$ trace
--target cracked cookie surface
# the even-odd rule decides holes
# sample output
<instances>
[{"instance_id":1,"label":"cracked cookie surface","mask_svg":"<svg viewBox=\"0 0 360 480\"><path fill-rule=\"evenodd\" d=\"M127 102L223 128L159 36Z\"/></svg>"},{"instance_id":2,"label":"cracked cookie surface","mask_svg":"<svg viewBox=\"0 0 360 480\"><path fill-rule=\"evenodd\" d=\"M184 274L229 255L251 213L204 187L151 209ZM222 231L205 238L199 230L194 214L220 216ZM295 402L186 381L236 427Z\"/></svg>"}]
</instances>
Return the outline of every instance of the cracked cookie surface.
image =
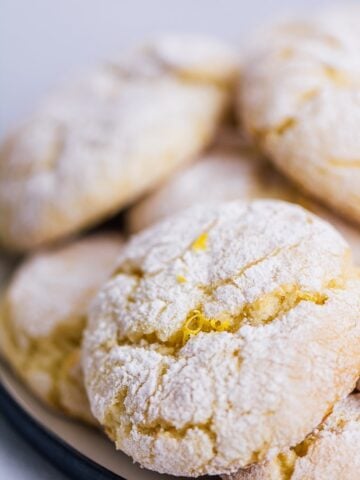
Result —
<instances>
[{"instance_id":1,"label":"cracked cookie surface","mask_svg":"<svg viewBox=\"0 0 360 480\"><path fill-rule=\"evenodd\" d=\"M78 231L112 214L158 183L180 165L190 160L210 142L227 108L229 99L237 74L237 58L230 48L217 41L201 37L185 36L159 38L119 60L99 67L86 75L59 89L49 96L27 122L4 141L0 153L0 242L8 248L20 251L30 249Z\"/></svg>"},{"instance_id":2,"label":"cracked cookie surface","mask_svg":"<svg viewBox=\"0 0 360 480\"><path fill-rule=\"evenodd\" d=\"M223 476L223 480L349 480L358 479L360 467L360 394L353 394L337 404L328 418L302 442L292 449L279 454L276 458L263 464L254 465L233 475Z\"/></svg>"},{"instance_id":3,"label":"cracked cookie surface","mask_svg":"<svg viewBox=\"0 0 360 480\"><path fill-rule=\"evenodd\" d=\"M360 314L360 283L353 270L347 244L331 226L300 207L279 201L256 201L251 203L235 202L195 207L164 221L133 237L118 259L113 276L100 291L91 306L83 346L83 365L86 385L93 413L119 448L145 467L164 473L192 476L233 472L299 442L317 426L337 401L352 390L360 370L359 318Z\"/></svg>"},{"instance_id":4,"label":"cracked cookie surface","mask_svg":"<svg viewBox=\"0 0 360 480\"><path fill-rule=\"evenodd\" d=\"M358 27L360 16L360 7L346 5L343 9L339 8L314 15L311 20L286 24L274 29L264 40L260 40L245 64L239 91L238 111L246 130L279 168L302 188L352 220L360 223L360 138L357 132L360 127L360 33Z\"/></svg>"},{"instance_id":5,"label":"cracked cookie surface","mask_svg":"<svg viewBox=\"0 0 360 480\"><path fill-rule=\"evenodd\" d=\"M229 130L221 134L215 146L195 163L185 168L132 207L127 214L128 231L135 233L170 215L196 204L235 200L253 200L259 198L274 198L299 204L333 224L342 234L350 244L356 264L360 265L360 229L336 215L326 208L305 196L283 176L276 171L271 164L267 161L240 137L238 132Z\"/></svg>"},{"instance_id":6,"label":"cracked cookie surface","mask_svg":"<svg viewBox=\"0 0 360 480\"><path fill-rule=\"evenodd\" d=\"M23 263L15 273L2 298L0 316L0 349L9 363L33 392L46 403L70 415L91 423L96 422L91 414L83 384L83 377L80 362L80 347L88 304L109 274L122 245L122 240L117 235L101 234L67 244L67 246L35 254Z\"/></svg>"}]
</instances>

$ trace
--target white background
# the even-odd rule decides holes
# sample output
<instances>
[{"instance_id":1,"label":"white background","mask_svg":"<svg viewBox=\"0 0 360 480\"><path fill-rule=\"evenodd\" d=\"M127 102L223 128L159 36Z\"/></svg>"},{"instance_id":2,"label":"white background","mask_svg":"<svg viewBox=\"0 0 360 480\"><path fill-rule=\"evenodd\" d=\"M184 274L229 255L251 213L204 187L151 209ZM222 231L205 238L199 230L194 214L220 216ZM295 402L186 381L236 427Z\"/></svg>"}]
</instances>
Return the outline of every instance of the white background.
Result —
<instances>
[{"instance_id":1,"label":"white background","mask_svg":"<svg viewBox=\"0 0 360 480\"><path fill-rule=\"evenodd\" d=\"M256 27L273 18L330 3L324 0L128 0L0 0L0 137L34 108L44 92L74 71L103 59L111 58L126 47L154 33L174 31L200 32L214 34L238 43ZM0 480L42 480L46 479L59 480L65 478L39 456L5 424L0 415Z\"/></svg>"}]
</instances>

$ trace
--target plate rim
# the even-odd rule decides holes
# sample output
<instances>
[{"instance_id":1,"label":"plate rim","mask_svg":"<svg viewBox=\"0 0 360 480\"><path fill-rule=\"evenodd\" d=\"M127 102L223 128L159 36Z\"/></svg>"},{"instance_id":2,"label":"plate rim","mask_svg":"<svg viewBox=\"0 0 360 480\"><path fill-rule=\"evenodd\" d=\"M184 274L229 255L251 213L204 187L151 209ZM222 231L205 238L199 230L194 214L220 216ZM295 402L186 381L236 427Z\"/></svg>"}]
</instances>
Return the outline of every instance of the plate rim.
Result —
<instances>
[{"instance_id":1,"label":"plate rim","mask_svg":"<svg viewBox=\"0 0 360 480\"><path fill-rule=\"evenodd\" d=\"M28 444L36 450L59 470L74 480L126 480L125 478L115 474L101 465L82 454L46 428L42 425L21 407L0 381L0 408L6 421L26 440Z\"/></svg>"}]
</instances>

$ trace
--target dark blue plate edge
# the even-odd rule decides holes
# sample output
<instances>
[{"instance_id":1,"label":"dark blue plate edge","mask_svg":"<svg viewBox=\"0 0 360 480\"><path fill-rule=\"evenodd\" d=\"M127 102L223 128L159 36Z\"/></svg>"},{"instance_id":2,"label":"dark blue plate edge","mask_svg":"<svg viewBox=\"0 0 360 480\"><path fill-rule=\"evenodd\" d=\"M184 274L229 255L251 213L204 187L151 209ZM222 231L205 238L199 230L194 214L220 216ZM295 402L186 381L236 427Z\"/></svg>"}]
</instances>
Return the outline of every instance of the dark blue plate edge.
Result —
<instances>
[{"instance_id":1,"label":"dark blue plate edge","mask_svg":"<svg viewBox=\"0 0 360 480\"><path fill-rule=\"evenodd\" d=\"M42 426L23 409L11 396L0 382L0 409L4 413L4 417L29 443L33 447L41 454L45 456L52 464L72 479L75 480L127 480L115 474L91 460L67 444L62 440Z\"/></svg>"}]
</instances>

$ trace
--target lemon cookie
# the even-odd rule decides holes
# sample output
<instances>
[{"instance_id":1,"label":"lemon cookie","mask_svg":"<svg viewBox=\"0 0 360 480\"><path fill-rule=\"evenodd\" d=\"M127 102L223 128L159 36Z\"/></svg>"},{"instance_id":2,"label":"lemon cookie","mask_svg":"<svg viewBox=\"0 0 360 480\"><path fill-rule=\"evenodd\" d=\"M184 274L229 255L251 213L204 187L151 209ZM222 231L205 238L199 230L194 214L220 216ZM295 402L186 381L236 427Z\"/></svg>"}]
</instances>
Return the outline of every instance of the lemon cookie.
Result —
<instances>
[{"instance_id":1,"label":"lemon cookie","mask_svg":"<svg viewBox=\"0 0 360 480\"><path fill-rule=\"evenodd\" d=\"M67 235L95 223L118 210L165 177L177 167L194 156L210 141L226 109L237 72L237 60L232 52L221 43L200 37L162 37L116 63L101 66L89 74L55 92L24 125L6 139L0 153L0 241L8 248L26 250Z\"/></svg>"},{"instance_id":2,"label":"lemon cookie","mask_svg":"<svg viewBox=\"0 0 360 480\"><path fill-rule=\"evenodd\" d=\"M83 384L79 351L88 303L107 276L121 248L121 239L114 235L104 234L77 241L67 246L33 255L17 270L4 295L0 317L1 322L0 347L10 364L35 394L45 402L70 415L88 421L93 422Z\"/></svg>"},{"instance_id":3,"label":"lemon cookie","mask_svg":"<svg viewBox=\"0 0 360 480\"><path fill-rule=\"evenodd\" d=\"M261 39L243 66L244 72L239 91L239 114L247 131L283 172L294 180L299 186L352 220L360 223L360 137L357 133L360 127L360 32L358 27L360 19L360 8L348 6L322 13L308 21L286 24L274 29L263 42Z\"/></svg>"},{"instance_id":4,"label":"lemon cookie","mask_svg":"<svg viewBox=\"0 0 360 480\"><path fill-rule=\"evenodd\" d=\"M352 249L356 263L360 265L360 230L325 208L301 194L287 179L274 170L270 164L250 146L238 139L236 132L229 131L222 135L217 145L195 163L187 167L131 208L127 216L128 230L133 233L151 225L155 222L195 204L234 200L252 200L258 198L275 198L291 202L298 203L332 223L345 237Z\"/></svg>"},{"instance_id":5,"label":"lemon cookie","mask_svg":"<svg viewBox=\"0 0 360 480\"><path fill-rule=\"evenodd\" d=\"M223 480L331 480L354 480L358 478L360 467L360 395L351 395L336 406L329 417L301 443L292 449L280 454L273 460L262 465L258 464L229 476L223 476Z\"/></svg>"},{"instance_id":6,"label":"lemon cookie","mask_svg":"<svg viewBox=\"0 0 360 480\"><path fill-rule=\"evenodd\" d=\"M355 278L347 244L331 226L300 207L283 202L269 201L235 202L193 207L134 236L116 262L113 278L104 285L92 304L83 344L83 362L85 382L93 413L119 448L145 467L168 474L194 476L208 474L231 473L299 442L330 412L334 404L353 389L360 370L360 279Z\"/></svg>"}]
</instances>

